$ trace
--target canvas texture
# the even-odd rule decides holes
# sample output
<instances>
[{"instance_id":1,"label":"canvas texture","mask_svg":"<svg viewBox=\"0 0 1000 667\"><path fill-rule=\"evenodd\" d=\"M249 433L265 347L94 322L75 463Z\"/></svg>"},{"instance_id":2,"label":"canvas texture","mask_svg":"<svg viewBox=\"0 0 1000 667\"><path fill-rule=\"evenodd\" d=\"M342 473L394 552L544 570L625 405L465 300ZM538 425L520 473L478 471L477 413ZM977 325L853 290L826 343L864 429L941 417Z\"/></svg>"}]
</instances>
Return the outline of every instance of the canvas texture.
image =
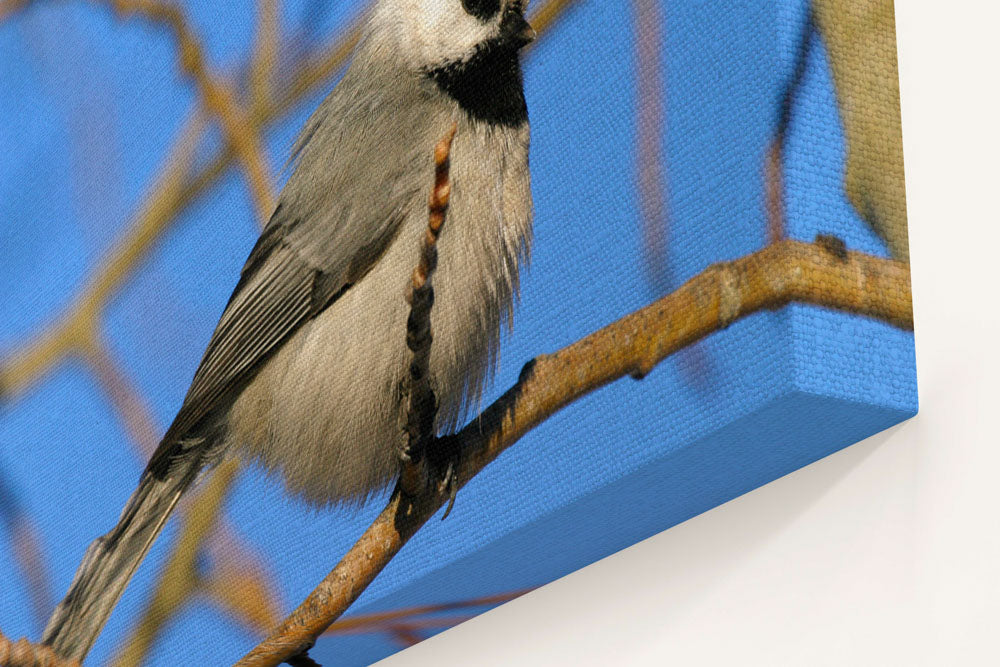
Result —
<instances>
[{"instance_id":1,"label":"canvas texture","mask_svg":"<svg viewBox=\"0 0 1000 667\"><path fill-rule=\"evenodd\" d=\"M517 384L529 360L557 358L560 350L663 298L665 304L647 324L695 331L677 350L650 342L640 362L543 418L460 489L446 521L439 510L406 544L350 608L308 653L319 664L366 665L902 421L918 410L892 0L675 1L533 0L526 13L540 34L522 56L530 125L534 239L510 330L503 333L496 375L468 422ZM191 54L222 88L248 129L268 189L279 192L295 134L342 74L337 64L363 5L331 2L175 2L184 33L150 15L149 3L62 3L35 0L0 4L0 351L0 633L36 641L92 539L113 527L156 442L173 418L261 227L259 183L227 146L227 121L206 100ZM135 575L85 664L224 665L246 654L315 587L385 508L392 487L357 508L314 509L286 495L280 482L252 466L175 514ZM185 568L177 604L158 617L149 610L171 567ZM585 356L568 373L586 373L603 362ZM210 529L194 535L192 517L208 512ZM635 338L621 335L611 348L625 351Z\"/></svg>"}]
</instances>

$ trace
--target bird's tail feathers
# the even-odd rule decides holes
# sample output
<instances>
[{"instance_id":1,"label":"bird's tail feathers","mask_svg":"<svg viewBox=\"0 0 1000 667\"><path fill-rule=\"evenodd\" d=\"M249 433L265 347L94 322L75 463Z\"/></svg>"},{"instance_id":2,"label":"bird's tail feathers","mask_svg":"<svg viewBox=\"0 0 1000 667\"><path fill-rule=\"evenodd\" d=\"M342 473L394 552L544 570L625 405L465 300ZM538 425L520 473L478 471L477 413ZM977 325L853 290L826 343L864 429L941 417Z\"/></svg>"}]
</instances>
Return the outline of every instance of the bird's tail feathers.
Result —
<instances>
[{"instance_id":1,"label":"bird's tail feathers","mask_svg":"<svg viewBox=\"0 0 1000 667\"><path fill-rule=\"evenodd\" d=\"M68 592L52 614L43 634L42 642L52 647L56 653L64 658L82 660L90 649L139 565L163 527L182 494L198 475L203 466L203 456L193 450L177 460L166 471L152 472L149 468L142 474L138 487L128 501L116 526L109 532L93 541L87 550L74 576Z\"/></svg>"}]
</instances>

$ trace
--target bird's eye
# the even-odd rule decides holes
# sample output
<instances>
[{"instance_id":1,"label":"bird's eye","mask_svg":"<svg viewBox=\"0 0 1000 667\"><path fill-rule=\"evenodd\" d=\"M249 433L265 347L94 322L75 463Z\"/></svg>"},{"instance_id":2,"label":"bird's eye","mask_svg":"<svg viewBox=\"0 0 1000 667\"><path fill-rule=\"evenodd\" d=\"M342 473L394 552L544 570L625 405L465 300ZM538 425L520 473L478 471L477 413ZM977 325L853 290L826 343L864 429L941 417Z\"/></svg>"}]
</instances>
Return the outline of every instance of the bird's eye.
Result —
<instances>
[{"instance_id":1,"label":"bird's eye","mask_svg":"<svg viewBox=\"0 0 1000 667\"><path fill-rule=\"evenodd\" d=\"M463 7L468 14L482 21L487 21L498 13L500 8L500 0L462 0Z\"/></svg>"}]
</instances>

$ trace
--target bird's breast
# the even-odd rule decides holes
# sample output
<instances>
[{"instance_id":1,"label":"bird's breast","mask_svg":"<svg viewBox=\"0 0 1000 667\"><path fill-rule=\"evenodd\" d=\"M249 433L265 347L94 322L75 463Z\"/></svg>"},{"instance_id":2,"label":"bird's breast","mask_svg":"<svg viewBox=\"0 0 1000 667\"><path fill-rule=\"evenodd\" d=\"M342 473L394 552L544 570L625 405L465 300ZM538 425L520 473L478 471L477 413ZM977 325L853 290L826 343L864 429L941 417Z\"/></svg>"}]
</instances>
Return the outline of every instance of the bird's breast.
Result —
<instances>
[{"instance_id":1,"label":"bird's breast","mask_svg":"<svg viewBox=\"0 0 1000 667\"><path fill-rule=\"evenodd\" d=\"M362 498L389 483L398 472L398 452L403 443L403 385L411 355L406 346L407 290L428 220L427 201L433 173L426 169L426 186L409 204L397 235L373 268L285 343L233 405L231 423L234 443L266 467L280 471L290 491L318 505ZM432 283L436 294L431 319L433 339L430 361L431 377L439 403L438 428L452 428L469 408L476 409L496 358L502 324L509 318L517 288L519 270L527 256L531 233L531 199L527 160L527 128L504 128L463 120L452 146L450 208L438 245L438 265Z\"/></svg>"}]
</instances>

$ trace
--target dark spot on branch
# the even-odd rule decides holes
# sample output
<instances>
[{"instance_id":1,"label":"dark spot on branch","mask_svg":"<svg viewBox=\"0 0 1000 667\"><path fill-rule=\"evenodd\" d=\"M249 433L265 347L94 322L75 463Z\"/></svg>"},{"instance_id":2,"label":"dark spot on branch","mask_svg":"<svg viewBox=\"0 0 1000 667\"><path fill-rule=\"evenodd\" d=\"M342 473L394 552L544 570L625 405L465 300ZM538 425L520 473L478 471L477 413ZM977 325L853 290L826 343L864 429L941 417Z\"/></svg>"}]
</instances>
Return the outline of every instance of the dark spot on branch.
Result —
<instances>
[{"instance_id":1,"label":"dark spot on branch","mask_svg":"<svg viewBox=\"0 0 1000 667\"><path fill-rule=\"evenodd\" d=\"M536 357L525 363L520 372L518 380L518 384L522 384L528 381L531 377L538 362L538 358Z\"/></svg>"},{"instance_id":2,"label":"dark spot on branch","mask_svg":"<svg viewBox=\"0 0 1000 667\"><path fill-rule=\"evenodd\" d=\"M816 244L828 253L840 261L846 262L849 257L846 243L840 238L834 235L822 234L818 234L815 240Z\"/></svg>"}]
</instances>

